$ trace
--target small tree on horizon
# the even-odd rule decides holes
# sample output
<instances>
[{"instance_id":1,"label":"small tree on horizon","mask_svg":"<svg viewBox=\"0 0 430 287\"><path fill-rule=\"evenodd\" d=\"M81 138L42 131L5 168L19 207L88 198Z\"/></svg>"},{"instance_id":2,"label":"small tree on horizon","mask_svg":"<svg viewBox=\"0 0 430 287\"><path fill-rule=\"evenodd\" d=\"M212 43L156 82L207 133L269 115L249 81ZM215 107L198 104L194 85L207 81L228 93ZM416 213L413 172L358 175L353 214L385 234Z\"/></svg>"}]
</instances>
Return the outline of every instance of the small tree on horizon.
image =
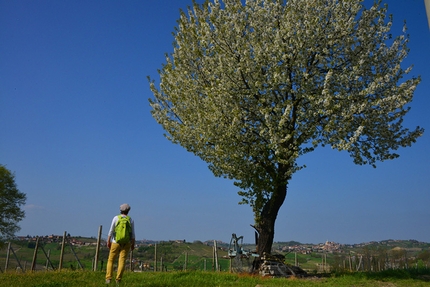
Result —
<instances>
[{"instance_id":1,"label":"small tree on horizon","mask_svg":"<svg viewBox=\"0 0 430 287\"><path fill-rule=\"evenodd\" d=\"M294 173L304 167L297 164L297 159L320 146L330 146L334 149L348 152L356 164L375 166L376 162L397 158L396 149L412 145L424 131L420 126L412 130L403 127L403 118L410 109L408 105L420 80L417 76L403 79L412 69L402 69L401 64L408 53L406 27L400 36L391 39L392 18L387 16L387 7L377 1L367 10L360 0L317 0L313 1L293 0L249 0L244 4L239 0L224 0L194 4L186 11L181 11L174 37L173 53L166 55L166 62L158 72L160 76L159 88L149 77L151 91L155 97L150 99L152 117L163 127L169 140L182 146L208 163L215 176L233 179L236 186L240 188L241 203L250 205L254 213L255 229L259 232L258 250L259 254L270 253L273 242L275 221L287 194L287 186Z\"/></svg>"},{"instance_id":2,"label":"small tree on horizon","mask_svg":"<svg viewBox=\"0 0 430 287\"><path fill-rule=\"evenodd\" d=\"M10 171L3 165L0 164L0 248L4 243L5 241L12 238L20 229L18 222L22 220L25 216L25 212L19 207L25 203L26 199L26 195L18 190L15 182L15 178L14 174Z\"/></svg>"}]
</instances>

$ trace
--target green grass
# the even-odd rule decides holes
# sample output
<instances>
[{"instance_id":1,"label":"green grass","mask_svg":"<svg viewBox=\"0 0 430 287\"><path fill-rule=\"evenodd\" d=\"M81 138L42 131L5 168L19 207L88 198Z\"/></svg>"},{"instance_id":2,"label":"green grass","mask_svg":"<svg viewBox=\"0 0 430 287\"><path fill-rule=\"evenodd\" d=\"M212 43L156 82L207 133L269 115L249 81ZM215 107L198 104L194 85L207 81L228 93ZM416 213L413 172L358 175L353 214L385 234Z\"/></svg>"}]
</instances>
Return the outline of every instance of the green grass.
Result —
<instances>
[{"instance_id":1,"label":"green grass","mask_svg":"<svg viewBox=\"0 0 430 287\"><path fill-rule=\"evenodd\" d=\"M371 273L359 273L333 274L326 277L312 277L304 279L292 278L265 278L243 274L234 274L223 272L181 271L169 272L147 272L137 273L126 272L123 279L122 286L126 286L135 287L139 286L160 287L180 287L184 286L191 287L200 287L204 286L211 287L226 286L253 287L258 286L262 287L299 286L307 287L310 286L334 286L387 287L407 287L430 286L430 269L411 269L409 270L395 270ZM14 272L0 273L0 287L81 287L104 286L104 272L76 271L57 271L43 272L36 272L18 273Z\"/></svg>"}]
</instances>

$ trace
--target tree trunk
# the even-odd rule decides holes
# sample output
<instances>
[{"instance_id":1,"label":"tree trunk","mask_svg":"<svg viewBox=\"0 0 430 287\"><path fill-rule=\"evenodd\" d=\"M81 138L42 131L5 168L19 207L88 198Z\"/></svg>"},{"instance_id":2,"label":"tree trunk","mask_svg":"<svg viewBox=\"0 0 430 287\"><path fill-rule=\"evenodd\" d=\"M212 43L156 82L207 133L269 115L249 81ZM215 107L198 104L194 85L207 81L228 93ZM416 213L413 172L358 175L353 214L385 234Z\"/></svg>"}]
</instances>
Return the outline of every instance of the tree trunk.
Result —
<instances>
[{"instance_id":1,"label":"tree trunk","mask_svg":"<svg viewBox=\"0 0 430 287\"><path fill-rule=\"evenodd\" d=\"M256 229L259 234L258 238L257 247L257 252L261 256L265 253L270 254L274 238L274 231L275 223L279 210L283 203L286 197L287 191L287 184L283 183L278 185L275 190L272 196L262 209L260 216L260 220L254 228Z\"/></svg>"}]
</instances>

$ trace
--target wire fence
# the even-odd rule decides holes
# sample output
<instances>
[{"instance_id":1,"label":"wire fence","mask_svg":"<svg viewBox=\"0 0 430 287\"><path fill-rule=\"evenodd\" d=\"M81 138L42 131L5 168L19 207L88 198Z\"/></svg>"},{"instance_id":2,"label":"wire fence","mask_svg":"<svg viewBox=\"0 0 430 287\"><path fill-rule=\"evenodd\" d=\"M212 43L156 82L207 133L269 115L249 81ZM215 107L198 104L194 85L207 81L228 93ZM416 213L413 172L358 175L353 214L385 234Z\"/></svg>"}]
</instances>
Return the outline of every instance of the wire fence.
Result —
<instances>
[{"instance_id":1,"label":"wire fence","mask_svg":"<svg viewBox=\"0 0 430 287\"><path fill-rule=\"evenodd\" d=\"M105 271L109 252L106 242L102 239L102 227L100 226L97 237L88 238L72 236L66 232L61 236L23 237L8 243L0 252L0 272L14 271L18 272L60 270L64 269L79 270ZM226 247L218 247L215 240L210 247L202 243L193 245L179 244L184 248L180 250L173 250L173 243L138 244L127 260L126 269L135 272L154 271L161 272L177 270L188 270L227 271L244 272L249 271L253 258L228 258ZM308 272L315 273L323 273L337 271L362 272L375 272L393 269L430 268L430 250L422 250L413 254L404 249L396 248L390 250L379 248L374 249L364 248L360 252L320 253L313 253L305 256L294 253L285 256L285 263L295 266L299 266Z\"/></svg>"},{"instance_id":2,"label":"wire fence","mask_svg":"<svg viewBox=\"0 0 430 287\"><path fill-rule=\"evenodd\" d=\"M55 235L39 237L21 237L16 240L7 243L4 249L0 250L0 272L11 271L24 272L28 271L55 270L60 270L64 269L77 270L105 271L109 252L106 242L102 239L102 227L100 226L97 238L86 238L78 236L72 236L66 232L61 236ZM220 258L215 243L210 254L202 257L197 257L184 251L179 254L176 258L172 258L170 252L164 248L158 247L158 255L157 252L157 244L153 244L137 246L134 251L130 252L127 262L126 269L137 272L150 271L190 270L194 269L219 271L221 270L228 271L230 261L225 258Z\"/></svg>"}]
</instances>

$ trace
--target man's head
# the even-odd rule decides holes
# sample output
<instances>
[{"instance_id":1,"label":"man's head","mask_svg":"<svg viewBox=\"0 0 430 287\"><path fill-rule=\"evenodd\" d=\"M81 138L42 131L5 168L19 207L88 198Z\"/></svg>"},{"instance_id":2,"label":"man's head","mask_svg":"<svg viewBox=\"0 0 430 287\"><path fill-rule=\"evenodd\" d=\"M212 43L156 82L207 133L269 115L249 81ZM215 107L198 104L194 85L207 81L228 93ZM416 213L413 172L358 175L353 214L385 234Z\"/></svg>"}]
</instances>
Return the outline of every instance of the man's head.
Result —
<instances>
[{"instance_id":1,"label":"man's head","mask_svg":"<svg viewBox=\"0 0 430 287\"><path fill-rule=\"evenodd\" d=\"M129 205L130 204L125 203L121 205L120 206L120 210L121 214L123 214L127 215L130 209L131 209Z\"/></svg>"}]
</instances>

